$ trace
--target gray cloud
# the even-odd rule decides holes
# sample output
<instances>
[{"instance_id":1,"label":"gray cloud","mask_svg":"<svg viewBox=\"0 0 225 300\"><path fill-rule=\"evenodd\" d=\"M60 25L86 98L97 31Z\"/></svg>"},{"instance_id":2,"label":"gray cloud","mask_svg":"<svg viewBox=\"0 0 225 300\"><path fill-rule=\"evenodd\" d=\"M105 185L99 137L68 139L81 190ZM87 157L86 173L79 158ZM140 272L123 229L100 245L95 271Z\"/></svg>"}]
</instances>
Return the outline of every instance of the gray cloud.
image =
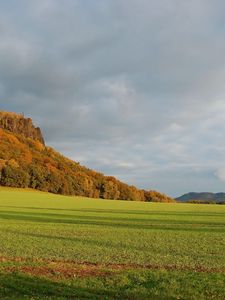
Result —
<instances>
[{"instance_id":1,"label":"gray cloud","mask_svg":"<svg viewBox=\"0 0 225 300\"><path fill-rule=\"evenodd\" d=\"M224 190L224 176L225 144L223 136L225 129L224 115L225 111L225 89L224 85L225 71L225 6L224 1L194 0L189 1L169 0L102 0L98 1L66 0L40 0L0 1L0 104L2 109L23 112L34 119L36 123L42 127L48 144L83 164L144 188L156 188L171 195L191 191L209 190L213 191Z\"/></svg>"}]
</instances>

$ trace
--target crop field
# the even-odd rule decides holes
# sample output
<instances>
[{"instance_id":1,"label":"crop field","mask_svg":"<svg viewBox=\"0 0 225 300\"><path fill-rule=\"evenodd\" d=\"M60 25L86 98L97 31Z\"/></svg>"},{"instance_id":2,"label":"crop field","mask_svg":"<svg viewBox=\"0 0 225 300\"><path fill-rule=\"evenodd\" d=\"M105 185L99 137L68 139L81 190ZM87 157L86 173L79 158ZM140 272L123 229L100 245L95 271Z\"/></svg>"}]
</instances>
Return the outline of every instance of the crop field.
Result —
<instances>
[{"instance_id":1,"label":"crop field","mask_svg":"<svg viewBox=\"0 0 225 300\"><path fill-rule=\"evenodd\" d=\"M170 204L148 203L67 197L27 190L0 188L0 299L225 299L225 205Z\"/></svg>"}]
</instances>

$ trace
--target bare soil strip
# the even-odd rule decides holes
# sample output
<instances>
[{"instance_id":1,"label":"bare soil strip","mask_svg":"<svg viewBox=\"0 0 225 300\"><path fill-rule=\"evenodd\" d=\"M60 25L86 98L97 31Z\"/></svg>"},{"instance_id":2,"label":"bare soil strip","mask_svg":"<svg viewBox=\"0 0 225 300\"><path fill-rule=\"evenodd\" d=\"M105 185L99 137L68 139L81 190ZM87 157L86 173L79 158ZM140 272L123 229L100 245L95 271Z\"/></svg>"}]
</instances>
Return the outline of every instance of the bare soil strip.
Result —
<instances>
[{"instance_id":1,"label":"bare soil strip","mask_svg":"<svg viewBox=\"0 0 225 300\"><path fill-rule=\"evenodd\" d=\"M190 266L168 265L158 265L150 264L146 265L130 264L101 264L85 262L66 261L42 259L28 259L20 257L0 257L0 262L2 266L0 264L0 270L9 273L22 273L37 276L42 276L54 278L67 278L97 276L107 276L126 270L144 270L157 270L180 271L191 271L195 272L216 273L225 273L225 268L207 268L200 266L196 266L192 267ZM14 266L10 265L3 266L5 264L13 262L17 263Z\"/></svg>"}]
</instances>

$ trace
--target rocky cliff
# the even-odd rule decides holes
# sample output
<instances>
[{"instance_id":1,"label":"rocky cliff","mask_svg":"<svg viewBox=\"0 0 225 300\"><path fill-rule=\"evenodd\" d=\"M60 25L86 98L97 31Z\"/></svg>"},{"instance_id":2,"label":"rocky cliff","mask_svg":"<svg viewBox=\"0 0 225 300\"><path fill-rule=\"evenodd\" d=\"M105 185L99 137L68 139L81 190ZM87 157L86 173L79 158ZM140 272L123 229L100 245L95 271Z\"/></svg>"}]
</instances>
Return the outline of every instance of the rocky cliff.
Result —
<instances>
[{"instance_id":1,"label":"rocky cliff","mask_svg":"<svg viewBox=\"0 0 225 300\"><path fill-rule=\"evenodd\" d=\"M32 140L36 140L40 142L44 145L45 144L43 136L41 131L39 127L34 126L31 118L26 118L21 114L12 113L8 112L4 112L0 111L0 128L7 130L15 134L18 134L23 136L26 138L31 138Z\"/></svg>"}]
</instances>

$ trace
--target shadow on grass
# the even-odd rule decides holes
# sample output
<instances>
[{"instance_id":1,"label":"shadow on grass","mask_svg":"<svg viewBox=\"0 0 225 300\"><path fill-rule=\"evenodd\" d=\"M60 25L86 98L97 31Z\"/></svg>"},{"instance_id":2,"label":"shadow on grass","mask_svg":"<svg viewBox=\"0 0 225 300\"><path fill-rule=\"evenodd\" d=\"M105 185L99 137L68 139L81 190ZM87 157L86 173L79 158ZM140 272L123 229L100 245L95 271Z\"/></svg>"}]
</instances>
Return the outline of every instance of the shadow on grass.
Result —
<instances>
[{"instance_id":1,"label":"shadow on grass","mask_svg":"<svg viewBox=\"0 0 225 300\"><path fill-rule=\"evenodd\" d=\"M217 232L225 232L225 223L216 221L212 222L206 221L193 220L189 221L185 220L177 220L171 219L167 220L153 219L117 218L113 217L95 216L86 216L88 215L81 216L61 214L42 213L38 213L7 211L0 211L0 219L43 223L65 224L82 225L90 225L110 227L116 228L137 229L159 230L180 231L184 231Z\"/></svg>"},{"instance_id":2,"label":"shadow on grass","mask_svg":"<svg viewBox=\"0 0 225 300\"><path fill-rule=\"evenodd\" d=\"M112 291L91 287L85 288L68 285L64 283L60 282L56 282L46 279L37 277L33 277L17 273L13 273L9 274L0 274L0 299L35 299L54 299L115 299L115 293Z\"/></svg>"},{"instance_id":3,"label":"shadow on grass","mask_svg":"<svg viewBox=\"0 0 225 300\"><path fill-rule=\"evenodd\" d=\"M108 281L103 278L91 278L93 279L81 278L66 282L58 282L43 278L31 276L19 273L14 273L6 274L0 273L0 299L58 299L102 299L107 300L118 299L149 300L153 299L162 300L182 299L186 300L195 299L224 299L225 293L224 283L225 279L225 275L216 273L203 273L187 271L144 270L140 271L134 270L121 273L115 277L111 277Z\"/></svg>"},{"instance_id":4,"label":"shadow on grass","mask_svg":"<svg viewBox=\"0 0 225 300\"><path fill-rule=\"evenodd\" d=\"M40 239L47 239L47 241L52 240L56 240L64 242L83 243L81 244L86 245L92 247L96 247L94 246L100 247L106 249L106 248L111 249L113 248L117 251L121 251L121 249L127 250L140 251L146 250L147 249L140 246L141 247L136 247L132 245L124 243L125 244L121 244L121 242L111 241L113 240L106 241L90 239L91 238L85 239L69 237L62 236L50 235L35 233L30 233L22 232L14 230L7 230L6 232L10 234L16 234L17 236L21 235L26 237L30 237ZM162 249L161 253L164 253L163 249ZM158 253L160 253L160 250L158 250Z\"/></svg>"},{"instance_id":5,"label":"shadow on grass","mask_svg":"<svg viewBox=\"0 0 225 300\"><path fill-rule=\"evenodd\" d=\"M225 219L225 211L221 212L210 212L188 211L184 212L180 211L170 211L148 210L129 210L107 209L91 209L87 208L79 209L54 208L50 208L46 207L47 208L37 207L33 207L25 206L27 207L17 206L9 206L3 205L5 206L0 206L2 208L7 208L26 209L33 210L62 211L89 213L117 214L132 215L143 215L150 216L154 215L161 216L181 216L202 217L224 217Z\"/></svg>"}]
</instances>

